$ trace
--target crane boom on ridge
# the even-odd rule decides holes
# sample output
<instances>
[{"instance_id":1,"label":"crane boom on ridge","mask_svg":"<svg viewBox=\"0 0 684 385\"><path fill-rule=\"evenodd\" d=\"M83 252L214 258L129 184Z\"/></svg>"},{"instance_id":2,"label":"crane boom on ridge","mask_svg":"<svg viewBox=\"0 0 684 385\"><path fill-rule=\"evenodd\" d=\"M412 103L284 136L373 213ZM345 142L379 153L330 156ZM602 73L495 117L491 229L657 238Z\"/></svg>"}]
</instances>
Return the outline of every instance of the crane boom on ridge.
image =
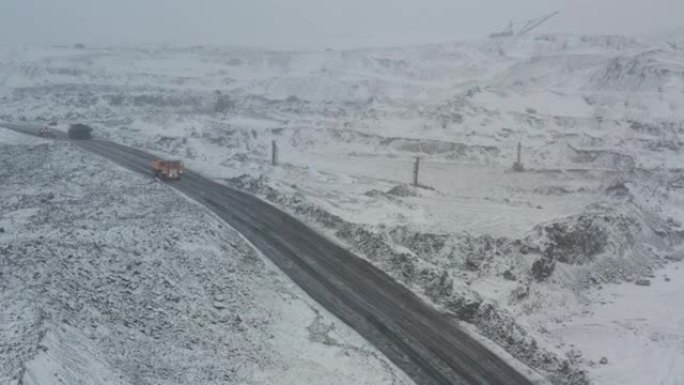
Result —
<instances>
[{"instance_id":1,"label":"crane boom on ridge","mask_svg":"<svg viewBox=\"0 0 684 385\"><path fill-rule=\"evenodd\" d=\"M489 37L492 38L510 37L515 36L521 36L528 33L533 30L537 28L550 19L554 17L560 13L558 10L554 12L538 18L530 19L524 22L515 22L511 21L508 26L506 30L499 32L490 34ZM516 31L515 25L519 25L524 24L521 28Z\"/></svg>"}]
</instances>

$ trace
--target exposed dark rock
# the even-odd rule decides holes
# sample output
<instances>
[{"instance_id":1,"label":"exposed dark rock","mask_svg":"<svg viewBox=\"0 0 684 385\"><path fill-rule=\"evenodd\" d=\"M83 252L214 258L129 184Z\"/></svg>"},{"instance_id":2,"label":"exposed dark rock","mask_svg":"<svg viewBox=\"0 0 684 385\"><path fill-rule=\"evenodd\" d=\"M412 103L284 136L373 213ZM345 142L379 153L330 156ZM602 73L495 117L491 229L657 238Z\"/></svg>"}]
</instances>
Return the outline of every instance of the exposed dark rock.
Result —
<instances>
[{"instance_id":1,"label":"exposed dark rock","mask_svg":"<svg viewBox=\"0 0 684 385\"><path fill-rule=\"evenodd\" d=\"M385 196L385 193L382 191L376 189L372 189L364 193L365 196L372 197Z\"/></svg>"},{"instance_id":2,"label":"exposed dark rock","mask_svg":"<svg viewBox=\"0 0 684 385\"><path fill-rule=\"evenodd\" d=\"M397 197L415 197L419 196L418 192L417 192L415 187L404 184L400 184L392 188L386 192L381 191L376 189L368 190L364 195L372 197L383 196L388 198Z\"/></svg>"},{"instance_id":3,"label":"exposed dark rock","mask_svg":"<svg viewBox=\"0 0 684 385\"><path fill-rule=\"evenodd\" d=\"M478 260L472 256L468 256L466 259L465 264L466 269L470 271L475 271L479 270L480 264Z\"/></svg>"},{"instance_id":4,"label":"exposed dark rock","mask_svg":"<svg viewBox=\"0 0 684 385\"><path fill-rule=\"evenodd\" d=\"M533 253L536 254L540 254L541 250L537 247L524 244L522 245L521 245L519 250L521 254L525 255Z\"/></svg>"},{"instance_id":5,"label":"exposed dark rock","mask_svg":"<svg viewBox=\"0 0 684 385\"><path fill-rule=\"evenodd\" d=\"M482 303L482 299L473 299L461 297L457 297L447 302L446 307L450 311L460 320L468 322L473 322L478 312L479 308Z\"/></svg>"},{"instance_id":6,"label":"exposed dark rock","mask_svg":"<svg viewBox=\"0 0 684 385\"><path fill-rule=\"evenodd\" d=\"M509 269L503 273L504 280L505 279L511 281L515 281L517 278L515 274Z\"/></svg>"},{"instance_id":7,"label":"exposed dark rock","mask_svg":"<svg viewBox=\"0 0 684 385\"><path fill-rule=\"evenodd\" d=\"M616 197L620 197L620 198L628 196L630 192L629 188L625 185L625 183L620 182L612 185L606 188L605 192L610 195Z\"/></svg>"},{"instance_id":8,"label":"exposed dark rock","mask_svg":"<svg viewBox=\"0 0 684 385\"><path fill-rule=\"evenodd\" d=\"M626 171L633 171L636 167L636 160L630 155L612 151L588 149L579 149L569 146L574 153L570 158L574 162L584 164L590 164L594 166L607 167L614 169Z\"/></svg>"},{"instance_id":9,"label":"exposed dark rock","mask_svg":"<svg viewBox=\"0 0 684 385\"><path fill-rule=\"evenodd\" d=\"M511 294L515 299L520 300L521 300L528 297L529 295L530 288L529 284L524 286L520 286L513 290Z\"/></svg>"},{"instance_id":10,"label":"exposed dark rock","mask_svg":"<svg viewBox=\"0 0 684 385\"><path fill-rule=\"evenodd\" d=\"M546 195L564 195L572 193L573 192L564 187L560 186L542 186L534 189L533 188L533 192Z\"/></svg>"},{"instance_id":11,"label":"exposed dark rock","mask_svg":"<svg viewBox=\"0 0 684 385\"><path fill-rule=\"evenodd\" d=\"M607 242L608 236L605 230L598 222L596 217L586 216L580 216L574 223L560 222L545 227L544 231L548 238L549 242L542 252L545 257L549 259L557 260L564 263L575 264L582 264L592 261L594 257L603 251Z\"/></svg>"},{"instance_id":12,"label":"exposed dark rock","mask_svg":"<svg viewBox=\"0 0 684 385\"><path fill-rule=\"evenodd\" d=\"M531 268L531 273L534 278L538 281L543 281L551 276L555 268L555 259L546 257L542 257L534 262Z\"/></svg>"},{"instance_id":13,"label":"exposed dark rock","mask_svg":"<svg viewBox=\"0 0 684 385\"><path fill-rule=\"evenodd\" d=\"M445 246L449 236L445 234L420 233L411 231L405 227L402 226L392 229L389 233L393 241L408 248L417 255L422 258L429 258L440 253Z\"/></svg>"},{"instance_id":14,"label":"exposed dark rock","mask_svg":"<svg viewBox=\"0 0 684 385\"><path fill-rule=\"evenodd\" d=\"M445 298L450 296L453 290L453 279L449 275L447 271L443 271L441 275L436 274L432 271L425 269L423 273L428 276L426 285L426 294L435 301L440 298Z\"/></svg>"},{"instance_id":15,"label":"exposed dark rock","mask_svg":"<svg viewBox=\"0 0 684 385\"><path fill-rule=\"evenodd\" d=\"M414 197L418 196L417 192L411 187L407 185L403 184L402 185L398 185L394 187L387 192L387 194L400 197Z\"/></svg>"},{"instance_id":16,"label":"exposed dark rock","mask_svg":"<svg viewBox=\"0 0 684 385\"><path fill-rule=\"evenodd\" d=\"M410 255L403 253L398 254L392 254L389 260L392 270L400 272L402 278L407 282L411 282L415 278L417 269L415 264Z\"/></svg>"}]
</instances>

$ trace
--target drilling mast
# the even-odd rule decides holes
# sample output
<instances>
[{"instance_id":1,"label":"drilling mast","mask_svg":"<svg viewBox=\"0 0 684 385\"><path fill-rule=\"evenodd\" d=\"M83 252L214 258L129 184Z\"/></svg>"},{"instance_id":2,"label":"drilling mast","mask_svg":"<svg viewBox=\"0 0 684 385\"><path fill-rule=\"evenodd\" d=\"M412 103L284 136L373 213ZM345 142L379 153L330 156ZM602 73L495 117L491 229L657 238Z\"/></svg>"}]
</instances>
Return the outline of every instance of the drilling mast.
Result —
<instances>
[{"instance_id":1,"label":"drilling mast","mask_svg":"<svg viewBox=\"0 0 684 385\"><path fill-rule=\"evenodd\" d=\"M531 19L521 23L510 21L507 29L501 32L493 33L488 36L491 38L495 38L517 36L521 36L526 34L537 28L552 18L558 15L559 11L554 12L537 18ZM525 24L521 28L516 31L515 25Z\"/></svg>"},{"instance_id":2,"label":"drilling mast","mask_svg":"<svg viewBox=\"0 0 684 385\"><path fill-rule=\"evenodd\" d=\"M552 13L536 19L532 19L528 21L522 29L518 31L517 35L520 36L525 34L535 29L545 22L559 14L559 11L557 11Z\"/></svg>"}]
</instances>

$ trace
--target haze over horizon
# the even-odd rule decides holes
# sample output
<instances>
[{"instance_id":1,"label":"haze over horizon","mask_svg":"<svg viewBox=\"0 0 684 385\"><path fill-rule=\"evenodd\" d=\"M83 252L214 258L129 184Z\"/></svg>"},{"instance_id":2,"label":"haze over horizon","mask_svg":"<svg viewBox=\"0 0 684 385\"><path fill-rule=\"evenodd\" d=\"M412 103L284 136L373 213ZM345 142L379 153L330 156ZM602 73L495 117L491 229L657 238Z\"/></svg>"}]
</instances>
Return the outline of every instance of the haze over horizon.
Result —
<instances>
[{"instance_id":1,"label":"haze over horizon","mask_svg":"<svg viewBox=\"0 0 684 385\"><path fill-rule=\"evenodd\" d=\"M433 42L481 37L505 29L509 21L520 22L559 10L560 14L537 30L541 32L590 34L624 34L629 35L650 34L682 26L681 16L684 12L684 2L672 0L637 1L633 0L521 0L512 5L506 0L463 1L435 0L377 0L370 3L359 0L336 1L328 0L257 0L247 3L217 0L199 0L191 3L181 0L122 0L115 2L96 0L3 0L0 6L0 44L68 44L76 42L91 44L123 44L150 43L279 46L285 45L392 44Z\"/></svg>"}]
</instances>

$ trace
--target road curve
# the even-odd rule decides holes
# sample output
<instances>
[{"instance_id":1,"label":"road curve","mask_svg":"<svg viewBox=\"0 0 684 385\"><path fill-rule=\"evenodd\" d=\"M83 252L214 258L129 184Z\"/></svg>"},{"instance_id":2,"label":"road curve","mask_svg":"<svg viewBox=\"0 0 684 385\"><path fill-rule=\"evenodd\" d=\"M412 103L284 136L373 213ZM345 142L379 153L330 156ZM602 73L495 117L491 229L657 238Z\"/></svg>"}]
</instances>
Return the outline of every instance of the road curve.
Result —
<instances>
[{"instance_id":1,"label":"road curve","mask_svg":"<svg viewBox=\"0 0 684 385\"><path fill-rule=\"evenodd\" d=\"M530 385L534 383L524 376L406 288L375 267L284 212L254 196L218 183L187 169L182 180L168 184L209 209L242 234L316 301L353 328L403 370L419 385L446 384L491 385ZM80 147L111 160L133 171L152 177L150 165L155 156L142 151L104 140L94 139L71 141ZM0 126L35 136L39 127L28 125L0 124ZM56 132L56 139L67 139L63 133Z\"/></svg>"}]
</instances>

